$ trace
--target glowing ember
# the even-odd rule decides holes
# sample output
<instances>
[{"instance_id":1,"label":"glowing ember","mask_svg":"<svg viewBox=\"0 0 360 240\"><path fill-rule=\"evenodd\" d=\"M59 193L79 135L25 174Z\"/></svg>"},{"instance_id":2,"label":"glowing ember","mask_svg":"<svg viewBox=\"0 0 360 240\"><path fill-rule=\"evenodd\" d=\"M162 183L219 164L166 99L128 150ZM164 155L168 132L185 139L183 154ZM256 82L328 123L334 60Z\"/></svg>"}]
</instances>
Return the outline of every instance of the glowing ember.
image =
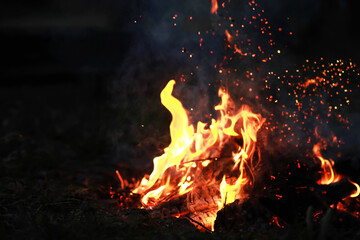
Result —
<instances>
[{"instance_id":1,"label":"glowing ember","mask_svg":"<svg viewBox=\"0 0 360 240\"><path fill-rule=\"evenodd\" d=\"M325 81L325 79L321 77L317 77L314 79L308 79L303 85L304 88L306 88L311 84L315 84L315 85L320 83L324 81Z\"/></svg>"},{"instance_id":2,"label":"glowing ember","mask_svg":"<svg viewBox=\"0 0 360 240\"><path fill-rule=\"evenodd\" d=\"M211 11L212 14L217 14L218 6L217 0L212 0L212 4Z\"/></svg>"},{"instance_id":3,"label":"glowing ember","mask_svg":"<svg viewBox=\"0 0 360 240\"><path fill-rule=\"evenodd\" d=\"M215 204L202 204L202 210L189 203L190 208L194 207L193 212L209 211L213 212L207 217L201 219L203 225L213 230L216 212L229 203L246 198L244 187L254 180L252 175L253 167L253 156L256 149L257 133L265 120L261 115L253 113L248 106L244 106L237 111L233 102L227 93L223 90L218 90L222 102L214 108L220 112L219 120L212 119L208 127L206 123L198 122L196 128L189 123L187 113L180 101L171 95L176 81L171 80L161 93L161 103L172 113L172 121L170 125L171 144L164 150L164 154L153 159L154 169L149 177L144 177L139 185L132 191L143 196L141 200L144 207L151 207L189 193L193 197L210 195ZM211 160L216 162L225 169L218 173L223 175L221 183L215 179L207 179L202 176L203 170L209 165ZM223 148L226 143L232 144L234 149L232 157L222 158L221 153ZM225 168L226 159L231 159L232 164L229 170ZM236 138L242 138L242 147L232 140ZM231 177L224 174L225 170L231 173ZM199 202L206 200L199 198ZM204 161L195 161L200 159Z\"/></svg>"},{"instance_id":4,"label":"glowing ember","mask_svg":"<svg viewBox=\"0 0 360 240\"><path fill-rule=\"evenodd\" d=\"M349 196L353 198L354 198L359 196L360 192L360 186L356 183L350 180L347 180L351 183L356 187L356 191Z\"/></svg>"},{"instance_id":5,"label":"glowing ember","mask_svg":"<svg viewBox=\"0 0 360 240\"><path fill-rule=\"evenodd\" d=\"M232 37L228 30L225 30L226 38L227 36L227 41L230 42L232 41Z\"/></svg>"},{"instance_id":6,"label":"glowing ember","mask_svg":"<svg viewBox=\"0 0 360 240\"><path fill-rule=\"evenodd\" d=\"M241 55L245 55L246 57L247 53L244 54L241 50L239 46L235 44L234 46L235 50L235 53L239 53Z\"/></svg>"}]
</instances>

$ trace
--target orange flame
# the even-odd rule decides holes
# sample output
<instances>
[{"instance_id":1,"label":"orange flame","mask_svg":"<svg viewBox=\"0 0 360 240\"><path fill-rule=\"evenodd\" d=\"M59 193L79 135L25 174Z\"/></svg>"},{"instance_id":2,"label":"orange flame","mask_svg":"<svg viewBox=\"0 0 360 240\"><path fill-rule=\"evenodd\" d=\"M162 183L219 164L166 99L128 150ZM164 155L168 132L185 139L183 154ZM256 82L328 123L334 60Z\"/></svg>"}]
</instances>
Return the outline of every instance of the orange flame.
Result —
<instances>
[{"instance_id":1,"label":"orange flame","mask_svg":"<svg viewBox=\"0 0 360 240\"><path fill-rule=\"evenodd\" d=\"M316 143L313 148L313 152L317 158L321 161L322 174L321 178L318 182L318 184L326 185L340 181L343 177L341 175L337 174L333 168L334 164L333 160L328 160L322 157L321 152L320 154L321 143ZM349 196L353 198L359 196L360 192L360 186L356 183L350 180L348 180L350 183L354 185L356 189L356 190Z\"/></svg>"},{"instance_id":2,"label":"orange flame","mask_svg":"<svg viewBox=\"0 0 360 240\"><path fill-rule=\"evenodd\" d=\"M356 183L350 180L348 180L349 182L353 184L356 188L356 190L349 196L353 198L354 198L359 196L360 192L360 186Z\"/></svg>"},{"instance_id":3,"label":"orange flame","mask_svg":"<svg viewBox=\"0 0 360 240\"><path fill-rule=\"evenodd\" d=\"M217 14L218 6L217 0L212 0L212 4L211 11L212 14Z\"/></svg>"},{"instance_id":4,"label":"orange flame","mask_svg":"<svg viewBox=\"0 0 360 240\"><path fill-rule=\"evenodd\" d=\"M254 180L252 172L254 168L253 163L253 155L256 149L257 133L265 120L260 114L253 113L248 106L244 106L237 111L233 102L227 93L223 90L218 90L222 102L214 108L220 112L219 120L211 119L211 126L199 121L196 128L190 124L186 111L179 100L171 95L176 81L170 80L160 95L162 104L169 110L172 116L170 127L171 144L164 150L164 154L153 159L154 167L153 171L149 177L144 177L141 182L133 191L142 195L141 201L144 207L152 207L161 203L186 194L195 194L199 191L205 192L203 195L211 196L216 204L212 206L201 206L202 210L194 206L192 213L211 210L215 212L200 220L203 225L213 230L217 211L221 209L224 205L245 198L244 186ZM219 156L224 144L236 137L242 137L243 141L242 146L235 144L237 146L232 158L232 177L223 175L221 183L215 179L206 179L202 174L202 170L208 166L212 160L221 164L223 159ZM218 190L210 193L210 188ZM199 162L195 159L204 160Z\"/></svg>"},{"instance_id":5,"label":"orange flame","mask_svg":"<svg viewBox=\"0 0 360 240\"><path fill-rule=\"evenodd\" d=\"M322 174L321 178L318 182L318 184L326 185L337 182L341 179L341 176L335 173L334 169L333 168L334 163L332 159L328 160L328 159L323 158L320 152L321 147L321 143L316 143L313 148L313 152L317 158L321 161Z\"/></svg>"}]
</instances>

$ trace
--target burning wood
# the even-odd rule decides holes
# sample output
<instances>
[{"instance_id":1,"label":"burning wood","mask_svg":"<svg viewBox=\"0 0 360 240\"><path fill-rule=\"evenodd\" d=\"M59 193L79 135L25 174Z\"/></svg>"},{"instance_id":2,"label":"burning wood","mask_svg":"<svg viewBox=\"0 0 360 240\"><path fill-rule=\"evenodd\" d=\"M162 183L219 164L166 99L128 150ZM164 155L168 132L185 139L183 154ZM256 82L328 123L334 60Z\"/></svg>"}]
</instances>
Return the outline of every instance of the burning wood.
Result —
<instances>
[{"instance_id":1,"label":"burning wood","mask_svg":"<svg viewBox=\"0 0 360 240\"><path fill-rule=\"evenodd\" d=\"M237 199L244 199L247 194L243 189L253 181L253 156L256 150L257 134L265 120L258 114L253 113L247 105L236 111L235 106L230 97L224 90L218 90L222 102L214 108L221 113L218 120L212 119L210 126L199 121L196 128L189 123L187 114L180 101L171 95L175 81L171 80L161 93L161 100L163 104L171 113L173 118L170 127L171 143L165 150L162 156L154 158L154 169L150 177L144 177L140 183L132 192L142 195L141 201L144 207L152 208L166 201L188 194L187 203L188 210L206 227L213 230L216 217L216 212L228 204L233 202ZM225 145L230 143L233 157L225 161L220 156L214 159L214 154L219 154L223 149ZM207 179L204 174L211 158L220 166L212 172L212 177ZM232 139L239 136L242 138L242 146ZM201 163L193 160L198 158L207 159ZM200 213L207 216L199 217Z\"/></svg>"},{"instance_id":2,"label":"burning wood","mask_svg":"<svg viewBox=\"0 0 360 240\"><path fill-rule=\"evenodd\" d=\"M202 230L214 230L218 212L228 205L236 202L237 205L255 198L250 196L255 177L254 173L260 161L260 154L254 157L255 152L260 152L256 145L257 141L257 134L265 120L261 115L253 113L246 105L236 111L235 106L228 94L222 90L218 91L222 102L214 108L221 113L218 120L212 119L209 126L205 123L199 122L196 128L190 124L186 111L179 100L172 96L172 92L175 81L171 80L160 94L163 105L171 112L173 118L170 125L171 143L164 151L162 156L154 158L154 170L150 176L145 176L137 186L132 190L125 187L123 179L118 171L116 173L120 183L120 192L115 197L119 199L122 207L128 207L141 206L152 211L150 215L154 218L169 217L186 217ZM264 208L275 216L276 224L280 226L279 221L287 222L291 221L293 215L301 208L304 212L309 205L327 206L341 202L343 198L359 196L359 186L355 183L341 177L334 171L332 162L322 157L320 153L320 144L316 144L313 150L315 155L321 162L321 179L312 186L290 186L286 188L292 192L296 190L297 194L279 193L273 192L274 199L259 195L258 200ZM295 207L293 201L300 194L304 199L303 204ZM232 157L216 157L213 155L223 154L227 155L231 151ZM237 139L241 137L241 142Z\"/></svg>"},{"instance_id":3,"label":"burning wood","mask_svg":"<svg viewBox=\"0 0 360 240\"><path fill-rule=\"evenodd\" d=\"M170 127L171 142L162 155L153 159L154 168L150 175L146 175L131 188L127 188L125 181L117 171L116 173L120 182L120 193L116 195L123 207L136 206L150 210L152 218L173 217L184 217L188 219L202 230L214 231L216 219L218 229L224 229L223 222L229 219L233 220L231 215L234 211L237 219L243 220L247 217L239 217L243 211L242 206L246 204L253 209L259 206L263 209L256 214L268 213L265 221L281 227L294 220L296 215L305 213L310 206L324 213L329 206L340 209L341 204L359 195L360 189L358 184L337 173L332 159L327 159L321 155L321 150L326 148L326 140L319 137L316 128L314 135L318 141L315 145L309 137L306 142L313 148L313 154L305 153L307 160L320 164L320 171L314 166L310 167L296 159L282 159L278 155L276 165L283 160L287 166L280 170L287 172L266 176L267 172L259 168L267 162L261 159L259 139L275 129L279 130L278 142L266 144L281 144L288 136L280 126L270 126L263 115L254 112L247 104L237 109L227 90L221 89L217 92L222 101L214 109L219 115L218 119L212 119L207 123L199 122L195 125L189 121L188 112L180 101L172 95L175 81L170 80L160 94L162 104L169 110L172 116ZM225 50L230 50L230 56L225 56L222 63L213 67L223 76L232 73L233 69L226 69L225 64L235 58L254 58L264 63L271 60L274 54L265 54L263 46L255 46L250 38L245 40L239 40L239 30L234 29L232 23L221 31L225 45ZM323 70L320 77L304 78L306 83L286 84L295 88L288 91L288 95L294 94L294 103L299 112L304 106L302 100L312 87L317 88L330 83L327 78L329 71ZM271 47L275 45L268 20L262 16L263 12L253 16L250 20L244 17L243 20L254 26L261 26L261 34L271 37L268 42ZM300 114L288 112L284 103L281 112L281 117L297 118ZM304 112L304 120L300 123L305 126L305 120L316 111L311 104L309 112ZM212 0L210 13L217 14L218 8L218 1ZM303 176L298 176L297 180L289 181L291 175L298 170ZM279 103L273 94L265 98L270 102ZM245 77L254 81L253 72L247 70ZM258 5L254 0L248 3L254 12ZM294 133L288 124L283 125L292 137ZM246 89L252 94L257 91L252 85ZM337 68L336 77L344 73L343 69ZM264 89L271 89L266 77ZM307 167L307 171L299 170L302 164ZM292 163L296 166L294 171L289 170ZM269 72L268 76L273 75L280 79L275 73ZM203 38L200 38L200 47L203 47ZM276 53L281 54L280 50L276 48ZM295 148L300 152L298 143ZM285 177L279 181L278 176ZM296 199L303 198L301 203ZM221 6L225 9L225 1ZM232 17L226 19L232 22ZM216 27L222 27L219 22ZM277 30L282 33L282 27ZM339 85L332 83L331 87ZM258 99L258 94L253 98ZM290 143L294 138L289 138ZM302 177L307 179L302 182ZM332 108L329 107L329 115ZM335 143L337 138L333 136ZM270 118L277 114L273 113ZM303 66L304 71L308 70ZM186 52L184 47L182 52ZM314 102L311 98L309 102Z\"/></svg>"}]
</instances>

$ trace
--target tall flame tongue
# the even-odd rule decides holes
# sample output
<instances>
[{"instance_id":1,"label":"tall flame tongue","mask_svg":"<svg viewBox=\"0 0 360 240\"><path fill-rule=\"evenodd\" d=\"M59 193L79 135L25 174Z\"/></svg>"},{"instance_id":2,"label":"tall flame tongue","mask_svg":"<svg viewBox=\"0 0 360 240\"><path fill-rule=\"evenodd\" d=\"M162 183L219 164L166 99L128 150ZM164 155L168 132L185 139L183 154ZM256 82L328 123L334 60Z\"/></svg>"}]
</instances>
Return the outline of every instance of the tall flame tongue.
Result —
<instances>
[{"instance_id":1,"label":"tall flame tongue","mask_svg":"<svg viewBox=\"0 0 360 240\"><path fill-rule=\"evenodd\" d=\"M341 179L341 176L335 173L334 168L333 170L334 163L332 159L328 160L328 159L323 158L320 152L321 148L321 143L316 143L313 148L313 152L318 159L320 160L321 164L322 172L320 180L319 179L318 184L326 185L337 182Z\"/></svg>"},{"instance_id":2,"label":"tall flame tongue","mask_svg":"<svg viewBox=\"0 0 360 240\"><path fill-rule=\"evenodd\" d=\"M253 156L256 149L257 133L265 120L260 114L253 113L248 106L244 106L237 111L233 102L225 91L219 89L219 94L222 102L214 108L221 113L218 120L211 119L211 123L208 128L206 123L198 122L196 129L190 124L186 111L179 100L171 95L176 81L171 79L161 93L161 102L170 112L172 116L170 127L171 144L164 150L164 154L153 159L154 169L150 176L143 178L139 185L132 191L142 195L141 201L144 207L151 207L189 193L187 205L191 214L195 215L207 210L207 215L197 219L202 225L213 230L217 211L225 205L245 198L244 187L253 181ZM220 155L225 143L232 143L235 147L232 156L226 158ZM209 178L204 176L203 171L211 162L215 160L220 169L213 169L213 177ZM242 137L242 146L231 140ZM228 164L226 160L230 160L230 170ZM225 177L225 172L232 174Z\"/></svg>"}]
</instances>

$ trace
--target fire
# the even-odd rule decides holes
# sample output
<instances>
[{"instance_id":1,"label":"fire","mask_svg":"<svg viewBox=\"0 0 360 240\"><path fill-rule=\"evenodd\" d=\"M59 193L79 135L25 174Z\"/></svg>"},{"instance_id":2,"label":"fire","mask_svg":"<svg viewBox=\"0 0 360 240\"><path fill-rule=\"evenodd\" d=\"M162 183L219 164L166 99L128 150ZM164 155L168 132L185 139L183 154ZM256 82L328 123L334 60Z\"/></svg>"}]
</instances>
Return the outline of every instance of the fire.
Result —
<instances>
[{"instance_id":1,"label":"fire","mask_svg":"<svg viewBox=\"0 0 360 240\"><path fill-rule=\"evenodd\" d=\"M323 158L320 152L321 147L321 143L316 143L313 148L313 152L318 159L319 159L321 163L322 173L321 179L318 182L318 184L326 185L337 182L341 179L341 176L335 173L334 168L333 170L334 163L332 159L328 160L328 159Z\"/></svg>"},{"instance_id":2,"label":"fire","mask_svg":"<svg viewBox=\"0 0 360 240\"><path fill-rule=\"evenodd\" d=\"M170 127L171 142L162 155L153 159L154 167L153 171L149 177L144 177L140 183L132 192L142 195L141 202L145 208L150 208L162 203L186 194L195 196L201 195L211 197L215 203L209 207L207 203L200 208L189 204L193 214L203 211L213 211L205 218L201 218L202 224L206 227L213 230L217 212L227 204L246 198L244 187L254 181L253 171L255 167L253 161L253 156L256 150L257 134L265 120L260 114L254 114L248 106L243 106L235 112L235 104L224 90L219 89L220 104L214 107L219 113L218 120L212 119L209 125L198 121L196 129L190 122L186 111L180 101L171 95L176 81L170 80L160 95L162 104L169 110L172 116ZM220 178L207 179L203 175L203 171L213 160L225 168L230 164L226 160L230 160L231 168L226 170L220 172ZM233 145L232 157L225 157L221 155L225 144ZM242 146L235 142L234 138L242 138ZM201 202L205 199L194 199ZM257 163L261 160L257 159Z\"/></svg>"},{"instance_id":3,"label":"fire","mask_svg":"<svg viewBox=\"0 0 360 240\"><path fill-rule=\"evenodd\" d=\"M225 30L225 34L227 38L227 41L230 42L231 42L233 38L232 37L228 30Z\"/></svg>"},{"instance_id":4,"label":"fire","mask_svg":"<svg viewBox=\"0 0 360 240\"><path fill-rule=\"evenodd\" d=\"M211 11L212 14L217 14L218 6L217 0L212 0L212 4Z\"/></svg>"},{"instance_id":5,"label":"fire","mask_svg":"<svg viewBox=\"0 0 360 240\"><path fill-rule=\"evenodd\" d=\"M313 148L313 152L318 159L320 160L321 164L322 171L322 175L320 179L317 183L322 185L326 185L338 182L339 181L343 178L342 176L336 173L333 167L335 162L331 159L326 159L321 155L320 151L321 147L321 143L316 143ZM354 185L356 189L350 196L350 197L354 198L360 195L360 186L356 183L350 180L348 180L350 183Z\"/></svg>"},{"instance_id":6,"label":"fire","mask_svg":"<svg viewBox=\"0 0 360 240\"><path fill-rule=\"evenodd\" d=\"M265 121L261 115L253 112L248 106L244 105L238 110L226 90L220 89L218 93L221 103L213 108L218 112L218 119L211 119L208 123L200 122L193 124L189 119L188 112L179 100L172 95L176 81L171 79L160 94L162 104L168 109L172 116L170 127L171 142L163 151L163 155L153 158L154 167L152 173L143 177L141 181L131 186L132 192L140 195L143 208L153 209L161 204L174 200L181 199L182 209L170 215L176 217L189 217L191 221L204 228L213 230L217 212L227 205L237 201L242 202L248 198L252 186L255 180L255 171L260 161L260 151L258 147L258 133ZM292 90L287 93L294 99L299 111L291 112L283 111L280 116L286 118L296 125L300 123L304 126L307 119L315 112L314 97L320 98L320 103L328 107L327 117L334 113L338 106L327 105L323 93L330 96L351 92L349 81L341 77L346 71L350 72L355 66L350 61L350 67L345 68L342 60L326 65L321 57L321 62L302 66L303 71L296 69L297 74L287 70L282 75L272 72L268 74L286 86L290 86ZM275 45L277 54L281 54L281 50L277 48L278 44L274 41L268 20L262 16L264 11L257 13L254 8L259 5L252 0L249 5L254 14L251 18L243 16L241 23L233 18L225 15L220 18L216 17L216 28L222 32L225 27L225 36L226 50L231 48L232 56L225 56L222 63L214 65L214 67L225 66L229 58L248 60L243 56L258 57L263 62L272 61ZM320 162L321 168L321 178L316 182L320 185L327 185L335 183L345 178L334 171L334 160L324 158L321 154L321 149L326 147L326 141L319 136L317 129L315 129L315 137L322 140L313 146L313 153ZM239 29L234 28L234 21L246 31L247 26L251 26L251 30L260 29L266 45L256 46L250 39L239 41ZM286 141L291 142L295 137L291 127L285 123L283 128L277 124L265 126L272 131L279 130L282 135L279 141ZM277 84L268 84L268 76L264 80L266 89L272 94L265 98L270 102L277 103L282 102L269 90L276 86L280 90ZM360 187L357 183L348 180L355 188L354 192L344 199L359 197ZM211 0L211 14L218 14L219 5L217 0ZM208 31L204 31L206 35L198 30L200 48L204 46ZM218 73L230 75L239 70L226 69L222 67ZM127 184L118 171L116 171L122 191ZM318 74L320 68L322 72L314 78L309 78L306 71ZM273 222L279 227L284 227L279 222L280 218L273 216ZM291 81L295 78L300 77L304 75L305 82ZM349 100L347 94L344 101L339 106L349 105ZM268 121L270 125L275 118L276 114L270 114ZM247 71L245 76L253 81L252 72ZM330 86L337 94L331 94L325 86ZM273 194L280 200L284 196L279 194ZM281 108L291 109L284 103ZM337 142L337 138L333 135L333 143ZM278 32L284 32L283 28L278 28ZM240 80L236 80L236 86L240 85ZM225 9L225 2L219 4ZM337 114L338 118L345 120L341 115ZM271 53L267 53L267 49L273 49ZM253 89L249 87L249 92L253 93ZM176 13L172 19L178 18ZM227 28L228 19L231 23ZM270 176L273 181L276 176ZM186 52L184 46L182 52ZM270 39L264 38L268 35ZM226 24L221 19L226 20Z\"/></svg>"},{"instance_id":7,"label":"fire","mask_svg":"<svg viewBox=\"0 0 360 240\"><path fill-rule=\"evenodd\" d=\"M354 198L359 196L360 192L360 186L356 183L350 180L348 180L349 182L353 184L356 188L356 190L349 196L353 198Z\"/></svg>"}]
</instances>

